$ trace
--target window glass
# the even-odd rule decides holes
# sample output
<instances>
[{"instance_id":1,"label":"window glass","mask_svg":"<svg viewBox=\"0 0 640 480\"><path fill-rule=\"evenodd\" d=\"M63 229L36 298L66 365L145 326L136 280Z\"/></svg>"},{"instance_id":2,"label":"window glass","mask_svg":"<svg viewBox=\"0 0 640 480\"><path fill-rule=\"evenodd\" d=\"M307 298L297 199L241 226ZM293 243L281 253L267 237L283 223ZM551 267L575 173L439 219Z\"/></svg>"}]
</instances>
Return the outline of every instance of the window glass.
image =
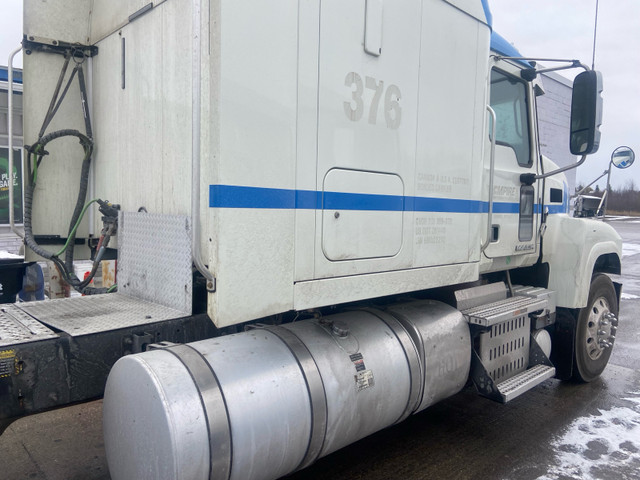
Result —
<instances>
[{"instance_id":1,"label":"window glass","mask_svg":"<svg viewBox=\"0 0 640 480\"><path fill-rule=\"evenodd\" d=\"M8 173L8 148L0 148L0 224L9 224L9 190L11 179L13 177L14 193L14 219L15 223L22 223L22 160L20 151L14 150L13 176Z\"/></svg>"},{"instance_id":2,"label":"window glass","mask_svg":"<svg viewBox=\"0 0 640 480\"><path fill-rule=\"evenodd\" d=\"M534 188L531 186L522 186L520 193L519 225L519 241L530 241L533 237L534 200Z\"/></svg>"},{"instance_id":3,"label":"window glass","mask_svg":"<svg viewBox=\"0 0 640 480\"><path fill-rule=\"evenodd\" d=\"M533 164L530 153L530 144L526 89L526 84L522 81L492 69L491 76L490 104L496 114L496 144L513 147L519 165L529 167Z\"/></svg>"},{"instance_id":4,"label":"window glass","mask_svg":"<svg viewBox=\"0 0 640 480\"><path fill-rule=\"evenodd\" d=\"M6 144L7 140L8 122L8 91L0 88L0 138L3 144ZM22 128L22 93L18 92L14 92L13 101L13 131L14 137L20 137L23 135ZM14 139L14 145L18 145L17 141ZM21 139L19 144L21 146Z\"/></svg>"}]
</instances>

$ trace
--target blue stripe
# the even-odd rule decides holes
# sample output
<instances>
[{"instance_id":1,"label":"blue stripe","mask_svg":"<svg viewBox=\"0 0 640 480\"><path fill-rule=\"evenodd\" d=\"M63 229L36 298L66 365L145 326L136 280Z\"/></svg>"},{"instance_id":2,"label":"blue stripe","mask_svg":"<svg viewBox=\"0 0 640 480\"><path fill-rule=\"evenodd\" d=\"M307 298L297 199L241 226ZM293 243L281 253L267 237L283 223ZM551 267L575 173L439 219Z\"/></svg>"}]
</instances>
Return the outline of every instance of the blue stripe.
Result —
<instances>
[{"instance_id":1,"label":"blue stripe","mask_svg":"<svg viewBox=\"0 0 640 480\"><path fill-rule=\"evenodd\" d=\"M290 209L299 208L296 204L296 191L292 190L221 185L210 185L210 207L225 208L254 208L277 209Z\"/></svg>"},{"instance_id":2,"label":"blue stripe","mask_svg":"<svg viewBox=\"0 0 640 480\"><path fill-rule=\"evenodd\" d=\"M224 185L210 185L209 193L210 197L209 204L211 208L292 209L323 210L396 211L433 212L446 213L488 213L488 202L476 200L367 194L336 192L322 192L310 190L300 190ZM497 214L519 214L519 203L494 202L493 212ZM564 213L562 206L549 206L550 213ZM541 209L539 203L536 208L536 213L540 213Z\"/></svg>"},{"instance_id":3,"label":"blue stripe","mask_svg":"<svg viewBox=\"0 0 640 480\"><path fill-rule=\"evenodd\" d=\"M321 192L304 190L295 190L295 209L321 209L322 201L322 196Z\"/></svg>"},{"instance_id":4,"label":"blue stripe","mask_svg":"<svg viewBox=\"0 0 640 480\"><path fill-rule=\"evenodd\" d=\"M411 200L406 202L412 207L407 209L408 211L429 212L467 213L481 213L483 209L483 202L471 200L439 198L421 197L404 197Z\"/></svg>"},{"instance_id":5,"label":"blue stripe","mask_svg":"<svg viewBox=\"0 0 640 480\"><path fill-rule=\"evenodd\" d=\"M561 214L568 213L565 205L548 205L547 207L549 215L550 214Z\"/></svg>"},{"instance_id":6,"label":"blue stripe","mask_svg":"<svg viewBox=\"0 0 640 480\"><path fill-rule=\"evenodd\" d=\"M407 197L387 195L355 194L353 193L327 192L323 192L320 205L321 209L344 210L358 210L381 211L404 211Z\"/></svg>"},{"instance_id":7,"label":"blue stripe","mask_svg":"<svg viewBox=\"0 0 640 480\"><path fill-rule=\"evenodd\" d=\"M520 205L518 203L514 203L494 202L493 212L499 214L519 214L520 209ZM488 207L487 210L488 212Z\"/></svg>"}]
</instances>

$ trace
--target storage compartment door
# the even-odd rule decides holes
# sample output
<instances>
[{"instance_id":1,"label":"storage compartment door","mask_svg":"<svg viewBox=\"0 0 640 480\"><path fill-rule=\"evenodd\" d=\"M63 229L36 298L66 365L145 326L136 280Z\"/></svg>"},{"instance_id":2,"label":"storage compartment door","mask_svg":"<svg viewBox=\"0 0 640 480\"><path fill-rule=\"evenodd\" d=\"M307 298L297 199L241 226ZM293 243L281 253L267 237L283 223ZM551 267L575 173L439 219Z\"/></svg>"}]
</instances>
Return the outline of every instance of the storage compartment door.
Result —
<instances>
[{"instance_id":1,"label":"storage compartment door","mask_svg":"<svg viewBox=\"0 0 640 480\"><path fill-rule=\"evenodd\" d=\"M395 256L402 248L403 215L404 202L402 181L397 175L339 169L332 169L327 174L324 180L322 196L322 249L325 257L331 261L338 261Z\"/></svg>"}]
</instances>

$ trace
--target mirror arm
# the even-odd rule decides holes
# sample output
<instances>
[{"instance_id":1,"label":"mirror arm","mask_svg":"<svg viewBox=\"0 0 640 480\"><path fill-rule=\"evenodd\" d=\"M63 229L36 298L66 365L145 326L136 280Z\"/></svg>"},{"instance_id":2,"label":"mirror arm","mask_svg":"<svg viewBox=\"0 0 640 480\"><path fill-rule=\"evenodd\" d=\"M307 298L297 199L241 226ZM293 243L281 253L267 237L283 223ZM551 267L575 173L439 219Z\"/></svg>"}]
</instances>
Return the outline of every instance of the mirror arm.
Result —
<instances>
[{"instance_id":1,"label":"mirror arm","mask_svg":"<svg viewBox=\"0 0 640 480\"><path fill-rule=\"evenodd\" d=\"M553 67L541 69L537 70L534 68L527 69L522 71L522 75L525 80L528 80L524 76L528 77L532 77L531 80L539 74L541 74L555 71L566 70L576 68L583 68L587 71L590 71L589 67L583 64L577 60L573 60L571 65L567 65L558 67Z\"/></svg>"},{"instance_id":2,"label":"mirror arm","mask_svg":"<svg viewBox=\"0 0 640 480\"><path fill-rule=\"evenodd\" d=\"M582 194L587 189L603 177L608 174L610 170L610 166L609 165L609 169L605 170L601 175L589 184L573 195L572 197L576 197Z\"/></svg>"},{"instance_id":3,"label":"mirror arm","mask_svg":"<svg viewBox=\"0 0 640 480\"><path fill-rule=\"evenodd\" d=\"M581 165L586 161L587 155L583 155L581 159L577 163L566 166L552 171L547 173L539 174L521 174L520 179L521 183L527 185L532 185L535 180L544 179L562 172L579 167Z\"/></svg>"},{"instance_id":4,"label":"mirror arm","mask_svg":"<svg viewBox=\"0 0 640 480\"><path fill-rule=\"evenodd\" d=\"M589 67L578 60L544 58L524 57L495 56L496 60L511 60L527 62L552 62L567 63L570 65L566 65L557 67L550 67L536 70L535 65L530 68L525 69L521 71L521 77L527 81L532 81L538 74L575 68L582 68L586 71L592 70Z\"/></svg>"}]
</instances>

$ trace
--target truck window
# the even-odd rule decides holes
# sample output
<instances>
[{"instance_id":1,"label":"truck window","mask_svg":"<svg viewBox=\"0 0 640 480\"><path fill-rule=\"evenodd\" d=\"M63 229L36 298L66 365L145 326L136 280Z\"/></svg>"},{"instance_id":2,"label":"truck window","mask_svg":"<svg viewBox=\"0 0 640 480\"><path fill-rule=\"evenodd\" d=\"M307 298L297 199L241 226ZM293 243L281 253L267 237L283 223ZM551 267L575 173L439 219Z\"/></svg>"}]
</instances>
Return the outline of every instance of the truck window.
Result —
<instances>
[{"instance_id":1,"label":"truck window","mask_svg":"<svg viewBox=\"0 0 640 480\"><path fill-rule=\"evenodd\" d=\"M530 152L530 145L526 85L523 81L493 69L491 73L490 104L496 114L497 123L496 128L496 144L511 147L515 151L518 164L524 167L530 167L532 163Z\"/></svg>"}]
</instances>

